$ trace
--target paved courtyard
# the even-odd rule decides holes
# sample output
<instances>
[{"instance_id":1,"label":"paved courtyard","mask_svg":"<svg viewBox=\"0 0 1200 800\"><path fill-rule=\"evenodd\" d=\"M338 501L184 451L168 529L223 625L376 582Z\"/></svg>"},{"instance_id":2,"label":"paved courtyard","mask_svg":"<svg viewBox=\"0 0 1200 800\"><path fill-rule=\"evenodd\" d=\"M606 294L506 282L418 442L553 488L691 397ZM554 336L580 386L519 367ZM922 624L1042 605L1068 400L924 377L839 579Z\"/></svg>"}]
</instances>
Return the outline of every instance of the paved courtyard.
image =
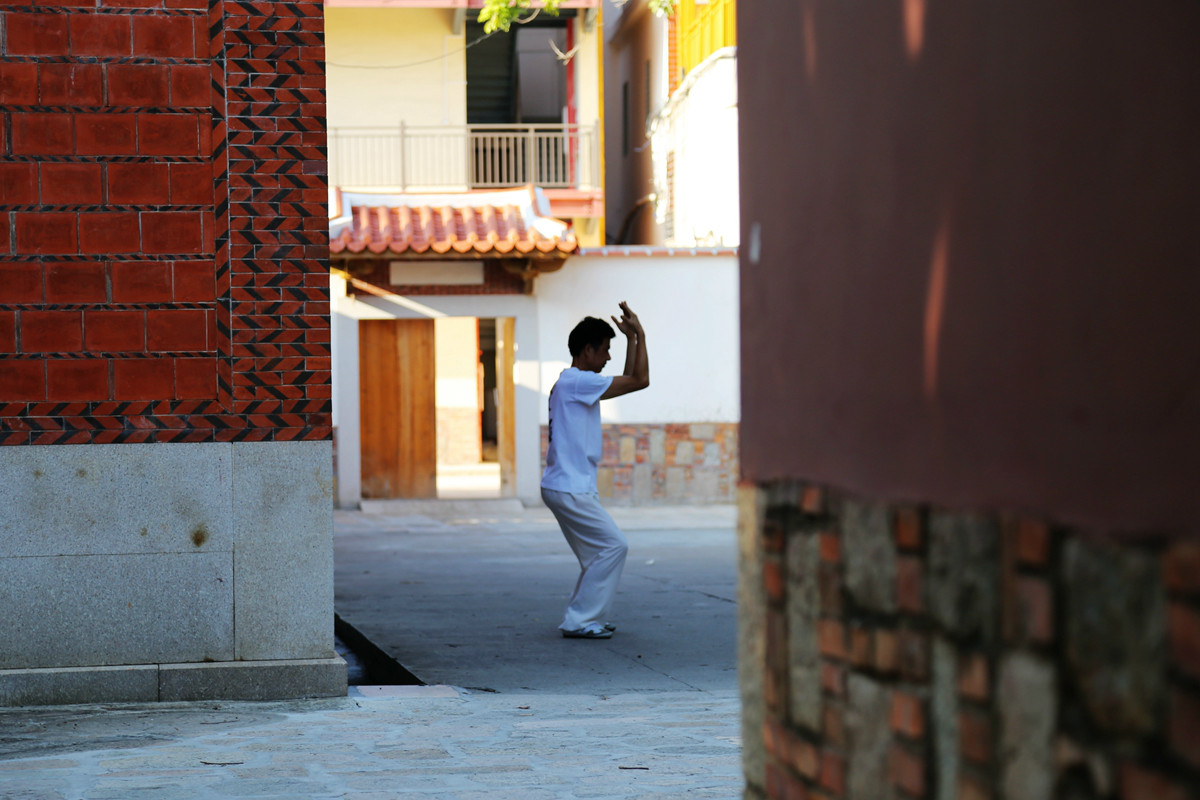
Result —
<instances>
[{"instance_id":1,"label":"paved courtyard","mask_svg":"<svg viewBox=\"0 0 1200 800\"><path fill-rule=\"evenodd\" d=\"M632 546L615 615L619 633L608 641L563 640L554 627L574 580L575 563L547 511L499 505L442 503L431 508L384 514L336 513L337 606L340 615L413 672L426 686L354 687L346 698L268 703L205 703L14 709L0 711L0 798L7 800L139 800L143 798L512 798L518 800L589 798L736 798L741 796L740 727L735 661L735 548L732 508L614 510Z\"/></svg>"}]
</instances>

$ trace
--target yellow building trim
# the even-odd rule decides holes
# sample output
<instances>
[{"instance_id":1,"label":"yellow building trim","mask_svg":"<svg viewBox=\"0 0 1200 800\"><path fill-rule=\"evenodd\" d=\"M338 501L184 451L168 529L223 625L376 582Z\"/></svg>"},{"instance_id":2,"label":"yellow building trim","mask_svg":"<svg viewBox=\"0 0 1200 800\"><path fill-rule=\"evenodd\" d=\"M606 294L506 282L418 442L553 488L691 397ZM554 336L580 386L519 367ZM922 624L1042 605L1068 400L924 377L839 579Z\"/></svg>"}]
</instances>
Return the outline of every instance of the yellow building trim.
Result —
<instances>
[{"instance_id":1,"label":"yellow building trim","mask_svg":"<svg viewBox=\"0 0 1200 800\"><path fill-rule=\"evenodd\" d=\"M681 0L677 8L680 66L685 75L714 52L724 47L736 46L736 0L708 0L702 3L695 0Z\"/></svg>"},{"instance_id":2,"label":"yellow building trim","mask_svg":"<svg viewBox=\"0 0 1200 800\"><path fill-rule=\"evenodd\" d=\"M599 100L599 117L598 134L599 138L600 182L601 188L607 190L605 151L605 134L606 130L605 113L605 74L604 70L605 58L605 45L603 11L603 5L597 11L596 29L601 32L596 38L598 68L597 73L597 96ZM598 221L599 229L599 242L602 247L606 242L606 208L600 212Z\"/></svg>"}]
</instances>

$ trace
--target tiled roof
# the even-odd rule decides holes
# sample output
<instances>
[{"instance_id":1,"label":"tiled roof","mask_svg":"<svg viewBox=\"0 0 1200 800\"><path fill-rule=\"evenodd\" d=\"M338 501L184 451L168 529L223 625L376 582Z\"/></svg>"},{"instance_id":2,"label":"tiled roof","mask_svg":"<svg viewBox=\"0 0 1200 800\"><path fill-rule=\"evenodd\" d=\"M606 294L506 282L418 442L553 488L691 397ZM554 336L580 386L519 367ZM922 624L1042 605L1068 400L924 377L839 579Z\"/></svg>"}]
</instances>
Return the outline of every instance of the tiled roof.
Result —
<instances>
[{"instance_id":1,"label":"tiled roof","mask_svg":"<svg viewBox=\"0 0 1200 800\"><path fill-rule=\"evenodd\" d=\"M738 256L738 247L696 247L674 246L616 245L607 245L600 247L587 247L581 248L573 255L582 256L622 257L707 256Z\"/></svg>"},{"instance_id":2,"label":"tiled roof","mask_svg":"<svg viewBox=\"0 0 1200 800\"><path fill-rule=\"evenodd\" d=\"M435 194L396 193L334 190L331 204L330 247L331 254L401 255L431 258L463 257L522 258L545 256L565 256L577 252L578 243L566 224L546 215L548 205L536 186L509 190Z\"/></svg>"}]
</instances>

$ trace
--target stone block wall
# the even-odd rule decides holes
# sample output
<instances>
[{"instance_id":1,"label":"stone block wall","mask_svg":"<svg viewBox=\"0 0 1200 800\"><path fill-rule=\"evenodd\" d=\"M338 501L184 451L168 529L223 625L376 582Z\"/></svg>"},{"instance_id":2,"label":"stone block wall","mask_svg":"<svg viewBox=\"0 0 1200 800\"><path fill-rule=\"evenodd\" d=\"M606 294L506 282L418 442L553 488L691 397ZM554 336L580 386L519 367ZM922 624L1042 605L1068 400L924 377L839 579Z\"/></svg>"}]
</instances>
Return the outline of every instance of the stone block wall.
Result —
<instances>
[{"instance_id":1,"label":"stone block wall","mask_svg":"<svg viewBox=\"0 0 1200 800\"><path fill-rule=\"evenodd\" d=\"M618 506L735 503L738 465L738 423L645 423L641 424L603 424L603 455L597 471L598 492L605 501ZM547 444L547 426L541 426L541 450L543 467Z\"/></svg>"},{"instance_id":2,"label":"stone block wall","mask_svg":"<svg viewBox=\"0 0 1200 800\"><path fill-rule=\"evenodd\" d=\"M221 0L55 0L0 9L0 352L0 475L5 501L0 522L0 594L7 610L2 634L13 646L0 661L0 704L264 694L330 693L340 669L332 648L330 347L322 4L249 4Z\"/></svg>"},{"instance_id":3,"label":"stone block wall","mask_svg":"<svg viewBox=\"0 0 1200 800\"><path fill-rule=\"evenodd\" d=\"M1117 798L1121 800L1178 800L1200 797L1200 545L1187 541L1120 540L1023 517L873 503L797 482L741 489L741 644L747 798L1006 800Z\"/></svg>"}]
</instances>

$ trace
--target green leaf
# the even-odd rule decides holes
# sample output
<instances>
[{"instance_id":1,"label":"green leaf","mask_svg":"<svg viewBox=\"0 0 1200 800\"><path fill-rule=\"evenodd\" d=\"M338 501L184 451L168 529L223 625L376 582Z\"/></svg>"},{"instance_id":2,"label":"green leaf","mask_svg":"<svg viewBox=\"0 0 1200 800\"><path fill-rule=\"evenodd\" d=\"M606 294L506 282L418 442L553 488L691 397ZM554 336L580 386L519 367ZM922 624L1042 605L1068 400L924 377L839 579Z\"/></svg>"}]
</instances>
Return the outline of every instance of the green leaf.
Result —
<instances>
[{"instance_id":1,"label":"green leaf","mask_svg":"<svg viewBox=\"0 0 1200 800\"><path fill-rule=\"evenodd\" d=\"M675 8L678 4L678 0L649 0L649 7L657 16L669 16L674 12Z\"/></svg>"},{"instance_id":2,"label":"green leaf","mask_svg":"<svg viewBox=\"0 0 1200 800\"><path fill-rule=\"evenodd\" d=\"M506 32L510 30L512 24L519 22L523 12L531 8L531 0L485 0L476 20L484 25L484 32L489 34L499 30ZM562 0L545 0L544 10L551 15L557 16Z\"/></svg>"}]
</instances>

